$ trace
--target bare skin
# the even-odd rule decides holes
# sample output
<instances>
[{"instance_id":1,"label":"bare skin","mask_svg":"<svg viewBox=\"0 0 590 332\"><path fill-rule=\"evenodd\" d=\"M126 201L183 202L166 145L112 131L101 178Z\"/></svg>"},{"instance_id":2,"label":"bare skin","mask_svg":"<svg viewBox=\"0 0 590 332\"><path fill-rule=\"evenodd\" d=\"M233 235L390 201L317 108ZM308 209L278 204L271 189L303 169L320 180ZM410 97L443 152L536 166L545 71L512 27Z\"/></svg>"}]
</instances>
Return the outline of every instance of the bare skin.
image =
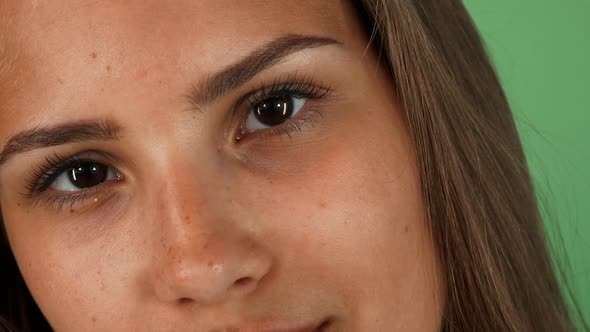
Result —
<instances>
[{"instance_id":1,"label":"bare skin","mask_svg":"<svg viewBox=\"0 0 590 332\"><path fill-rule=\"evenodd\" d=\"M9 1L19 34L21 81L0 112L0 146L4 159L0 167L0 203L10 243L26 283L55 331L439 331L444 303L443 281L425 221L416 166L410 140L387 68L378 64L376 53L366 49L367 37L352 8L342 1L79 1L23 2ZM222 94L205 93L214 76L256 52L254 59L271 51L291 48L289 52ZM26 130L62 126L79 125L94 128L99 122L103 131L88 133L85 137L25 148L13 138ZM291 118L273 127L259 129L260 120L251 115L270 99L294 110ZM47 158L55 164L76 154L77 166L48 172ZM273 85L301 90L270 95ZM263 87L265 100L251 99ZM243 75L237 72L219 82Z\"/></svg>"}]
</instances>

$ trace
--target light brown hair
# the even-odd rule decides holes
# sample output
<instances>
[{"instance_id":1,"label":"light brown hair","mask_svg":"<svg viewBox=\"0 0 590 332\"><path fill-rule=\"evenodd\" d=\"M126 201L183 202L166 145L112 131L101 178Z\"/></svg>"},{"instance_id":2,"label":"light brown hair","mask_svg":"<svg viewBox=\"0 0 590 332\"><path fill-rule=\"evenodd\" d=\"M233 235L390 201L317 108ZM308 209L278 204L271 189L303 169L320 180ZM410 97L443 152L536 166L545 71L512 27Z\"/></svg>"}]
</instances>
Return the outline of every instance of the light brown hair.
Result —
<instances>
[{"instance_id":1,"label":"light brown hair","mask_svg":"<svg viewBox=\"0 0 590 332\"><path fill-rule=\"evenodd\" d=\"M574 327L557 280L547 246L541 218L527 164L509 105L474 24L460 0L364 0L356 4L382 60L387 62L404 115L413 140L430 230L444 274L447 297L443 321L443 331L573 331ZM0 243L0 263L3 271L0 286L0 316L22 331L37 331L49 328L24 285L5 237ZM4 324L0 318L0 331Z\"/></svg>"},{"instance_id":2,"label":"light brown hair","mask_svg":"<svg viewBox=\"0 0 590 332\"><path fill-rule=\"evenodd\" d=\"M405 118L413 139L430 229L444 273L448 293L443 322L443 331L573 331L574 326L560 289L548 250L542 222L527 164L508 102L476 28L461 0L363 0L367 18L375 28L373 35L380 48L382 58L388 61Z\"/></svg>"}]
</instances>

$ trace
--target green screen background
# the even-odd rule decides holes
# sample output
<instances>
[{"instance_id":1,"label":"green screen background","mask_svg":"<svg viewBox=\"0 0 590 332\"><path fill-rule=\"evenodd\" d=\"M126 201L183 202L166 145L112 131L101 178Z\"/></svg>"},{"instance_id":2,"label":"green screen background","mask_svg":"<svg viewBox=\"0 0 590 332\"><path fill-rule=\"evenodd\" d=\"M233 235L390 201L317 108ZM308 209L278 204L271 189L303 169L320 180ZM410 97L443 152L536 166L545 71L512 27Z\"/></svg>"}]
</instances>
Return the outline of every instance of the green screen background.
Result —
<instances>
[{"instance_id":1,"label":"green screen background","mask_svg":"<svg viewBox=\"0 0 590 332\"><path fill-rule=\"evenodd\" d=\"M558 257L569 259L568 278L586 319L590 321L590 150L590 12L590 0L496 0L492 1L474 0L463 1L476 23L496 67L512 108L525 149L550 238Z\"/></svg>"}]
</instances>

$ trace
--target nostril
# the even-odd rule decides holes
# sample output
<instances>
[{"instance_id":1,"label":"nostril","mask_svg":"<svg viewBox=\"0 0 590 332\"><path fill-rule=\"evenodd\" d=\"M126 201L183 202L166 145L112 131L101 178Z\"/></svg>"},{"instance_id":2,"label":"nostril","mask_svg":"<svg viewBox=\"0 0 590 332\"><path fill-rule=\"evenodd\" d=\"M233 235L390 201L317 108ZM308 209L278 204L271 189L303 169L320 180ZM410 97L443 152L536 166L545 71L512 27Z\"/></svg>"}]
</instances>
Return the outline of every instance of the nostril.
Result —
<instances>
[{"instance_id":1,"label":"nostril","mask_svg":"<svg viewBox=\"0 0 590 332\"><path fill-rule=\"evenodd\" d=\"M179 298L178 303L181 305L188 304L194 302L194 300L190 298L185 297L180 299Z\"/></svg>"},{"instance_id":2,"label":"nostril","mask_svg":"<svg viewBox=\"0 0 590 332\"><path fill-rule=\"evenodd\" d=\"M239 279L234 282L234 285L240 287L246 286L250 284L254 281L254 279L250 277L244 277Z\"/></svg>"}]
</instances>

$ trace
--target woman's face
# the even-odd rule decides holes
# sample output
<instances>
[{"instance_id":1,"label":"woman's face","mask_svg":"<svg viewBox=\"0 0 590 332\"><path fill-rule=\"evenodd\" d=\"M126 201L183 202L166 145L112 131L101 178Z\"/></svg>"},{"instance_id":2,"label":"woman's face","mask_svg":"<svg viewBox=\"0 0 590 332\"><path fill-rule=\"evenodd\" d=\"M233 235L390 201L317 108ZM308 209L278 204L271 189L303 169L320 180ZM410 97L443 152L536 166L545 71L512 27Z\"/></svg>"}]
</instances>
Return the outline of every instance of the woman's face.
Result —
<instances>
[{"instance_id":1,"label":"woman's face","mask_svg":"<svg viewBox=\"0 0 590 332\"><path fill-rule=\"evenodd\" d=\"M10 243L27 285L52 326L58 331L434 331L440 327L444 300L443 283L427 227L415 159L389 73L373 51L367 48L368 38L354 8L343 1L238 1L227 0L23 2L12 0L4 10L12 20L5 42L16 61L3 71L0 119L0 203Z\"/></svg>"}]
</instances>

